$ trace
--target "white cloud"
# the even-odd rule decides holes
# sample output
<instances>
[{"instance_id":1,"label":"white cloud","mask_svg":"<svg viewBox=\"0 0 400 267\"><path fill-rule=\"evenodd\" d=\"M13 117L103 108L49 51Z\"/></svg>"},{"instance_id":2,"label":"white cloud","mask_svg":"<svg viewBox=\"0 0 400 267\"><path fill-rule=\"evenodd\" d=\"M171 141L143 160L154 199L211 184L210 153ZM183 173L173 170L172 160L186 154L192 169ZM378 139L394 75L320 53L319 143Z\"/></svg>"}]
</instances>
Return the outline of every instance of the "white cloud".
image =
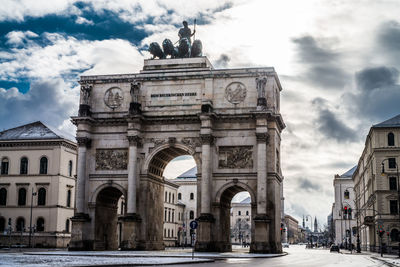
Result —
<instances>
[{"instance_id":1,"label":"white cloud","mask_svg":"<svg viewBox=\"0 0 400 267\"><path fill-rule=\"evenodd\" d=\"M16 46L24 44L25 41L29 40L29 38L35 38L39 36L35 33L31 31L27 31L23 32L24 31L13 31L6 34L6 38L9 39L5 42L8 44Z\"/></svg>"},{"instance_id":2,"label":"white cloud","mask_svg":"<svg viewBox=\"0 0 400 267\"><path fill-rule=\"evenodd\" d=\"M92 25L94 24L93 21L87 19L83 17L80 17L80 16L74 21L78 24L85 24Z\"/></svg>"}]
</instances>

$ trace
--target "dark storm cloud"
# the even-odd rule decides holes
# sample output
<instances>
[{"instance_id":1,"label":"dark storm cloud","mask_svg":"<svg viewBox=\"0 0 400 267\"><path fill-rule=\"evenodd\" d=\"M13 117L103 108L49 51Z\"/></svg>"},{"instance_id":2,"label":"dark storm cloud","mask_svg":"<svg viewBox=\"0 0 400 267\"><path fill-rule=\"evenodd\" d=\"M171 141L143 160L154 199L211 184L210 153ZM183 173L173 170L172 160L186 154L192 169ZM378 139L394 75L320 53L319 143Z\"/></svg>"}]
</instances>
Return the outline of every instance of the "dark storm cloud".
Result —
<instances>
[{"instance_id":1,"label":"dark storm cloud","mask_svg":"<svg viewBox=\"0 0 400 267\"><path fill-rule=\"evenodd\" d=\"M320 185L312 182L308 179L304 178L300 178L298 181L298 184L299 188L303 190L308 192L317 191L321 190L323 188Z\"/></svg>"},{"instance_id":2,"label":"dark storm cloud","mask_svg":"<svg viewBox=\"0 0 400 267\"><path fill-rule=\"evenodd\" d=\"M378 34L378 41L381 52L387 56L389 60L395 64L400 60L400 23L396 21L388 21L390 22L383 23L379 29Z\"/></svg>"},{"instance_id":3,"label":"dark storm cloud","mask_svg":"<svg viewBox=\"0 0 400 267\"><path fill-rule=\"evenodd\" d=\"M213 65L216 67L214 68L227 68L230 61L231 60L229 56L225 54L221 54L219 58L215 61Z\"/></svg>"},{"instance_id":4,"label":"dark storm cloud","mask_svg":"<svg viewBox=\"0 0 400 267\"><path fill-rule=\"evenodd\" d=\"M0 88L0 113L1 129L6 129L34 121L40 120L49 124L55 127L59 126L73 114L75 114L77 109L78 97L73 97L71 89L70 92L64 92L64 89L67 88L66 84L61 80L51 80L53 81L39 82L33 82L29 91L25 94L20 94L16 88L5 90Z\"/></svg>"},{"instance_id":5,"label":"dark storm cloud","mask_svg":"<svg viewBox=\"0 0 400 267\"><path fill-rule=\"evenodd\" d=\"M349 127L343 122L339 120L333 112L328 109L326 105L326 101L320 98L315 98L312 103L316 107L318 116L315 122L319 131L326 137L330 139L333 139L340 143L346 142L357 141L358 139L358 133Z\"/></svg>"},{"instance_id":6,"label":"dark storm cloud","mask_svg":"<svg viewBox=\"0 0 400 267\"><path fill-rule=\"evenodd\" d=\"M400 86L398 82L399 72L396 68L383 66L380 67L368 68L362 70L356 74L356 82L358 90L356 93L349 93L343 96L351 111L361 117L367 118L372 125L372 121L379 122L390 118L400 113L399 102L400 104Z\"/></svg>"},{"instance_id":7,"label":"dark storm cloud","mask_svg":"<svg viewBox=\"0 0 400 267\"><path fill-rule=\"evenodd\" d=\"M309 83L321 87L321 89L341 89L345 85L349 78L349 76L340 66L341 54L328 47L325 47L319 43L311 36L303 36L303 37L291 39L297 45L298 62L307 69L303 74Z\"/></svg>"},{"instance_id":8,"label":"dark storm cloud","mask_svg":"<svg viewBox=\"0 0 400 267\"><path fill-rule=\"evenodd\" d=\"M374 68L368 68L356 73L356 82L358 87L363 90L371 90L379 88L384 88L390 86L395 85L398 79L399 74L398 70L394 68L382 67L378 67Z\"/></svg>"}]
</instances>

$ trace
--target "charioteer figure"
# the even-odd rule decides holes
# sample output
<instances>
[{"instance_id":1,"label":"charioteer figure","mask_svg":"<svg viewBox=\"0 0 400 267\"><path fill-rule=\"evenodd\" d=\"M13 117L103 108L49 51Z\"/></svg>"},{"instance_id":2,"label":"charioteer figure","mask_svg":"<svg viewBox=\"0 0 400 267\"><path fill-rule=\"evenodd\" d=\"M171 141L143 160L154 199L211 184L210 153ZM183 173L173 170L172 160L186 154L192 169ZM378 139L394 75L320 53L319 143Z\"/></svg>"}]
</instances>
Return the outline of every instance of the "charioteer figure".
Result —
<instances>
[{"instance_id":1,"label":"charioteer figure","mask_svg":"<svg viewBox=\"0 0 400 267\"><path fill-rule=\"evenodd\" d=\"M191 33L191 29L188 26L188 25L187 21L184 21L182 22L184 27L179 30L178 35L180 39L185 38L187 38L191 44L191 37L195 34L196 30L194 29L193 33Z\"/></svg>"}]
</instances>

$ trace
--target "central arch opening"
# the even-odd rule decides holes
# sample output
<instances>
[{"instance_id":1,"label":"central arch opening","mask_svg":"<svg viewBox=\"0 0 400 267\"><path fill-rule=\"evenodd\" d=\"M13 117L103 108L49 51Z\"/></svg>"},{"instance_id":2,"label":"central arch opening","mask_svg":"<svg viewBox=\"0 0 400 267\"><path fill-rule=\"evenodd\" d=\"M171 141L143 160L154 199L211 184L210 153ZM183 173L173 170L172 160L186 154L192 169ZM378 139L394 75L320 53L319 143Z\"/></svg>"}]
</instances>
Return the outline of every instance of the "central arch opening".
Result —
<instances>
[{"instance_id":1,"label":"central arch opening","mask_svg":"<svg viewBox=\"0 0 400 267\"><path fill-rule=\"evenodd\" d=\"M197 219L197 168L195 159L187 153L184 155L175 156L177 155L176 152L183 152L175 149L171 155L170 153L168 158L164 155L172 150L166 150L162 155L164 159L169 159L174 156L163 169L162 175L164 182L164 190L163 199L164 197L163 238L164 244L166 248L175 247L189 247L194 245L195 232L189 228L190 221Z\"/></svg>"}]
</instances>

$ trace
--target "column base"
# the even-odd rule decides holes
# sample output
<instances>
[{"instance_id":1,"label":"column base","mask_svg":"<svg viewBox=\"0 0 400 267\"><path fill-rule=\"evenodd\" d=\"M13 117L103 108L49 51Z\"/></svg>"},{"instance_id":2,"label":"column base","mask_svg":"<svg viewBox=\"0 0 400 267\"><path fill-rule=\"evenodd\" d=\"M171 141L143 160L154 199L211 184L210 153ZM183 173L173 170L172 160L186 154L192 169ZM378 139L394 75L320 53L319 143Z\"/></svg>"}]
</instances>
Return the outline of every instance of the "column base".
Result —
<instances>
[{"instance_id":1,"label":"column base","mask_svg":"<svg viewBox=\"0 0 400 267\"><path fill-rule=\"evenodd\" d=\"M256 214L256 215L253 220L254 220L254 228L255 226L254 233L254 240L252 240L250 247L250 253L278 253L277 249L275 244L271 244L270 237L270 232L269 234L271 219L265 214Z\"/></svg>"},{"instance_id":2,"label":"column base","mask_svg":"<svg viewBox=\"0 0 400 267\"><path fill-rule=\"evenodd\" d=\"M200 252L215 251L216 251L216 243L212 242L211 235L212 231L212 227L215 221L215 219L213 215L209 213L203 213L196 219L199 223L199 227L197 231L197 240L195 246L195 250Z\"/></svg>"},{"instance_id":3,"label":"column base","mask_svg":"<svg viewBox=\"0 0 400 267\"><path fill-rule=\"evenodd\" d=\"M143 244L140 243L138 239L139 235L138 234L140 230L140 225L142 221L142 220L139 214L135 213L131 213L118 218L119 222L120 220L122 224L122 239L121 244L120 246L121 250L144 250Z\"/></svg>"},{"instance_id":4,"label":"column base","mask_svg":"<svg viewBox=\"0 0 400 267\"><path fill-rule=\"evenodd\" d=\"M94 240L91 240L87 238L87 234L89 233L91 219L88 214L82 213L77 213L70 219L72 223L71 239L69 245L68 250L73 251L89 251L94 250Z\"/></svg>"}]
</instances>

